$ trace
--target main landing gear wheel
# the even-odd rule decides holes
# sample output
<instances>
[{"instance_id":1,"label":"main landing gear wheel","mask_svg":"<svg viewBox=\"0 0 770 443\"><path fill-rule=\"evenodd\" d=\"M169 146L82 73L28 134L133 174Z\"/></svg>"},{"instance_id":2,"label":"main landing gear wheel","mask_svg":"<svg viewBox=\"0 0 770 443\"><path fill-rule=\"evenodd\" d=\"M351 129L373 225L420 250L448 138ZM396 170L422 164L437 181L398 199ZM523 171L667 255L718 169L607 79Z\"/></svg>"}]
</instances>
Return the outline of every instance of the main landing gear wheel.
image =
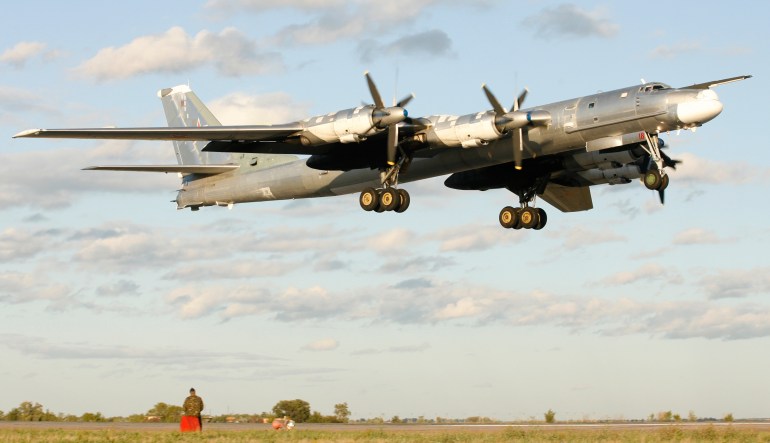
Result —
<instances>
[{"instance_id":1,"label":"main landing gear wheel","mask_svg":"<svg viewBox=\"0 0 770 443\"><path fill-rule=\"evenodd\" d=\"M508 229L532 229L539 230L546 226L547 219L546 211L540 208L525 207L521 208L514 208L510 206L506 206L501 211L499 215L499 221L502 227Z\"/></svg>"},{"instance_id":2,"label":"main landing gear wheel","mask_svg":"<svg viewBox=\"0 0 770 443\"><path fill-rule=\"evenodd\" d=\"M521 208L520 216L522 227L526 229L531 229L535 227L539 222L539 212L534 208L529 207Z\"/></svg>"},{"instance_id":3,"label":"main landing gear wheel","mask_svg":"<svg viewBox=\"0 0 770 443\"><path fill-rule=\"evenodd\" d=\"M499 215L499 221L502 227L508 229L512 228L518 224L519 218L518 210L509 206L505 206L501 211Z\"/></svg>"},{"instance_id":4,"label":"main landing gear wheel","mask_svg":"<svg viewBox=\"0 0 770 443\"><path fill-rule=\"evenodd\" d=\"M359 197L359 203L362 209L366 211L382 212L391 211L401 213L407 210L410 204L410 198L409 194L406 190L390 188L378 190L371 188L365 188L361 193Z\"/></svg>"},{"instance_id":5,"label":"main landing gear wheel","mask_svg":"<svg viewBox=\"0 0 770 443\"><path fill-rule=\"evenodd\" d=\"M359 201L361 208L366 211L370 211L374 210L378 207L380 203L380 199L378 194L376 190L372 188L365 188L361 193L359 197Z\"/></svg>"},{"instance_id":6,"label":"main landing gear wheel","mask_svg":"<svg viewBox=\"0 0 770 443\"><path fill-rule=\"evenodd\" d=\"M547 221L547 215L546 211L541 208L539 208L535 209L538 211L539 220L537 224L533 229L538 230L542 229L546 225Z\"/></svg>"},{"instance_id":7,"label":"main landing gear wheel","mask_svg":"<svg viewBox=\"0 0 770 443\"><path fill-rule=\"evenodd\" d=\"M645 187L650 190L654 190L663 191L668 187L670 179L668 174L662 174L660 170L656 169L652 169L645 173L643 179Z\"/></svg>"},{"instance_id":8,"label":"main landing gear wheel","mask_svg":"<svg viewBox=\"0 0 770 443\"><path fill-rule=\"evenodd\" d=\"M398 194L400 198L400 203L394 212L401 213L405 212L408 208L410 204L410 195L406 190L402 189L398 189Z\"/></svg>"},{"instance_id":9,"label":"main landing gear wheel","mask_svg":"<svg viewBox=\"0 0 770 443\"><path fill-rule=\"evenodd\" d=\"M380 208L384 211L391 211L397 208L400 204L401 199L399 193L395 189L391 188L386 188L381 191L380 196Z\"/></svg>"}]
</instances>

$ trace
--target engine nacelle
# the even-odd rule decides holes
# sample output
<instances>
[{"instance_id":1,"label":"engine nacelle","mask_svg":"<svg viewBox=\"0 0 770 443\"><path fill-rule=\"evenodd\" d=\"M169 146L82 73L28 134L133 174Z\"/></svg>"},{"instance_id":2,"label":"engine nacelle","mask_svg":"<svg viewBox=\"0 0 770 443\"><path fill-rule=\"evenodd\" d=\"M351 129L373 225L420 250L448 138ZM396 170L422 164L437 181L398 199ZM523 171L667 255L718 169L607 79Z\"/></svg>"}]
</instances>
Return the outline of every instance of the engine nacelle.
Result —
<instances>
[{"instance_id":1,"label":"engine nacelle","mask_svg":"<svg viewBox=\"0 0 770 443\"><path fill-rule=\"evenodd\" d=\"M578 175L594 184L600 184L607 183L612 185L629 183L633 180L640 178L642 174L639 167L635 165L626 165L618 168L606 169L600 169L598 168L577 172Z\"/></svg>"},{"instance_id":2,"label":"engine nacelle","mask_svg":"<svg viewBox=\"0 0 770 443\"><path fill-rule=\"evenodd\" d=\"M428 132L427 137L429 142L437 142L450 147L459 147L470 148L484 146L490 142L501 137L502 135L495 125L495 116L494 112L489 111L460 116L436 116L429 118L434 122L432 129Z\"/></svg>"},{"instance_id":3,"label":"engine nacelle","mask_svg":"<svg viewBox=\"0 0 770 443\"><path fill-rule=\"evenodd\" d=\"M365 106L340 111L322 116L313 117L304 121L306 127L304 137L311 144L319 144L340 142L345 143L352 143L359 142L368 136L373 134L378 131L373 126L372 114L375 109L371 106Z\"/></svg>"}]
</instances>

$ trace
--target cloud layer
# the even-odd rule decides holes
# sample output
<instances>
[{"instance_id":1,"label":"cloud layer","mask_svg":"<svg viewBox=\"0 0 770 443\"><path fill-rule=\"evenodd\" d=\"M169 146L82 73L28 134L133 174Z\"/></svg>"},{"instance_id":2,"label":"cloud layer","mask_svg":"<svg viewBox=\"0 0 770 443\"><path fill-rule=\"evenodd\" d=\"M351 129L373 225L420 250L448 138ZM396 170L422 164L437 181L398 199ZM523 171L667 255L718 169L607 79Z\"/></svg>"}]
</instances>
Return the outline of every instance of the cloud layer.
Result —
<instances>
[{"instance_id":1,"label":"cloud layer","mask_svg":"<svg viewBox=\"0 0 770 443\"><path fill-rule=\"evenodd\" d=\"M189 71L204 65L212 65L222 75L235 77L247 75L255 75L279 71L283 68L283 62L279 53L261 50L257 44L235 28L227 28L218 33L203 30L190 37L182 27L172 27L164 33L136 38L129 43L119 47L110 47L102 49L93 57L74 69L78 74L100 81L123 79L137 75L153 73L180 73Z\"/></svg>"}]
</instances>

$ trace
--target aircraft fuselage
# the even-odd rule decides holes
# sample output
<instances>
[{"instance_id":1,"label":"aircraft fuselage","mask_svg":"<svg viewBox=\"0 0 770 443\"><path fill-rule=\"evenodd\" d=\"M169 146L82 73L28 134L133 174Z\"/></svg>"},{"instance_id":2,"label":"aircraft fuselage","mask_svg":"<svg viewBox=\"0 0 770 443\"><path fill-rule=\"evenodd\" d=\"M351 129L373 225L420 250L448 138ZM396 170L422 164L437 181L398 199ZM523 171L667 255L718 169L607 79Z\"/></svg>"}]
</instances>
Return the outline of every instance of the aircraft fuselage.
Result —
<instances>
[{"instance_id":1,"label":"aircraft fuselage","mask_svg":"<svg viewBox=\"0 0 770 443\"><path fill-rule=\"evenodd\" d=\"M661 83L649 83L600 93L521 110L525 112L544 111L551 115L548 125L531 127L526 133L527 157L557 154L568 151L585 152L622 146L641 133L657 133L699 126L717 116L723 108L715 92L709 89L673 89ZM252 166L251 154L240 154L240 169L209 177L186 175L177 199L179 208L263 201L330 196L359 192L366 187L378 187L381 183L381 171L368 169L355 169L348 171L322 171L308 167L303 157L288 161L286 156L276 156L276 165L264 160ZM423 118L426 128L414 134L414 141L429 143L430 148L422 151L421 158L414 158L407 171L399 176L399 182L408 182L512 161L514 157L509 144L500 142L510 135L499 131L493 110L460 116L440 115ZM346 130L340 122L335 127L331 114L303 121L311 137L322 135L313 125L324 125L325 130L335 130L335 137ZM357 118L352 134L371 124L371 111L367 107L350 109L348 114Z\"/></svg>"}]
</instances>

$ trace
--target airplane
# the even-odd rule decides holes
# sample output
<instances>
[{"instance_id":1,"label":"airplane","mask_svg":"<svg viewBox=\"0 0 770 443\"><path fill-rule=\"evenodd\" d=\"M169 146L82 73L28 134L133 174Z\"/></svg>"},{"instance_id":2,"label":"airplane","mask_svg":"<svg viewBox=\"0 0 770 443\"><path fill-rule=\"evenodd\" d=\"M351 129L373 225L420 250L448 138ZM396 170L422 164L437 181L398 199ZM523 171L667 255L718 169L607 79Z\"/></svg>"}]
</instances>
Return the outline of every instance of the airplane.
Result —
<instances>
[{"instance_id":1,"label":"airplane","mask_svg":"<svg viewBox=\"0 0 770 443\"><path fill-rule=\"evenodd\" d=\"M678 162L660 150L666 146L660 133L697 128L720 114L724 107L712 87L751 78L745 75L677 88L656 81L529 108L522 108L528 89L515 98L510 110L503 107L487 85L481 87L493 109L470 114L410 117L405 107L414 96L410 95L391 106L386 106L369 72L364 73L373 103L288 123L272 125L223 126L186 84L158 91L169 127L54 129L32 129L18 133L13 138L47 138L172 140L178 165L131 165L91 166L84 170L139 171L178 173L183 183L174 201L179 209L197 210L206 206L232 206L238 203L321 197L359 193L359 204L365 211L402 213L410 206L411 196L399 184L446 175L445 186L461 190L507 189L518 196L518 205L506 206L499 213L498 221L505 229L541 229L547 224L546 210L533 206L537 196L564 213L593 209L590 186L624 184L640 179L647 189L658 191L661 204L670 180L666 168L675 169Z\"/></svg>"}]
</instances>

